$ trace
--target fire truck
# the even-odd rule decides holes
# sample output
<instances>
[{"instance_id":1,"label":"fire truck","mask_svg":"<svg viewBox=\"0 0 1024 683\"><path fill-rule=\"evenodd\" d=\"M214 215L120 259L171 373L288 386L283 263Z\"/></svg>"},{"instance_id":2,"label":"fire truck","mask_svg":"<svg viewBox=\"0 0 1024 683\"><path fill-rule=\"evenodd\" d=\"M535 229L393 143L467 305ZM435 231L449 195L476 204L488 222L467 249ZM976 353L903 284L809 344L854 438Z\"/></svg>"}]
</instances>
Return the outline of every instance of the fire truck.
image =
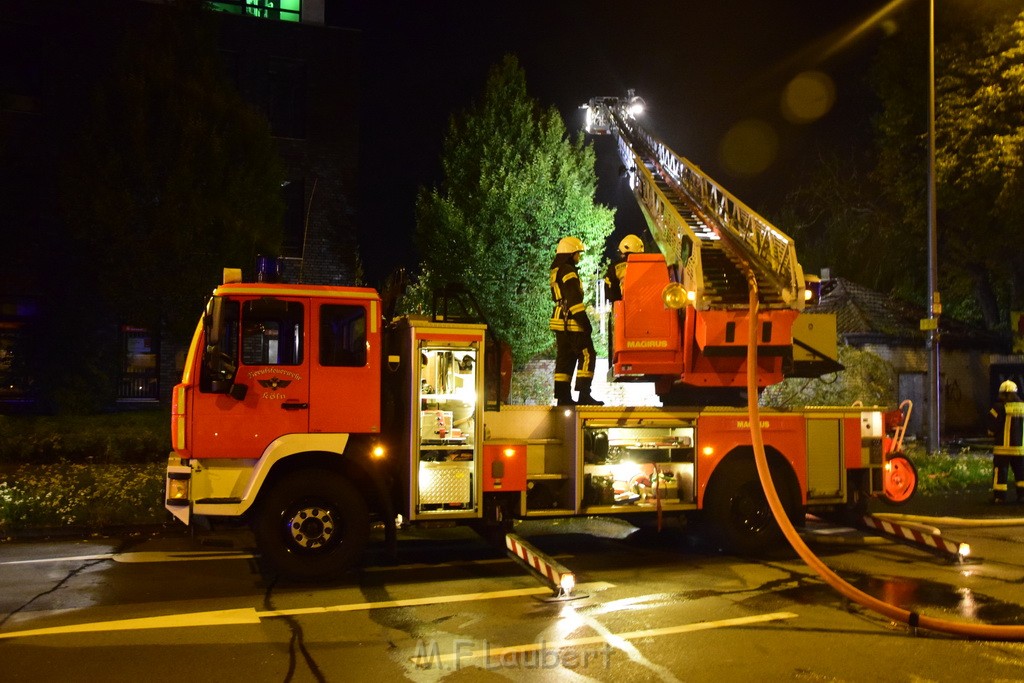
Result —
<instances>
[{"instance_id":1,"label":"fire truck","mask_svg":"<svg viewBox=\"0 0 1024 683\"><path fill-rule=\"evenodd\" d=\"M757 343L759 387L835 364L822 349L835 344L835 324L803 312L806 285L790 240L638 126L632 94L625 98L598 98L588 103L587 131L615 134L633 185L661 253L630 255L621 301L615 304L614 374L622 381L654 381L663 407L507 405L510 358L464 291L452 287L438 295L428 315L394 315L380 293L370 288L242 281L240 271L227 269L197 326L171 406L172 446L166 476L166 508L184 524L203 518L242 518L250 523L262 558L280 574L309 581L333 577L358 561L375 523L392 543L402 525L463 523L487 530L507 530L516 519L603 515L658 520L671 514L699 521L721 547L737 553L755 553L781 541L756 472L743 387L747 342ZM799 523L808 509L837 513L874 495L897 499L913 493L912 467L887 438L886 410L857 407L821 407L789 411L761 410L760 421L773 480L792 521ZM747 339L747 314L734 282L744 271L764 288L756 340Z\"/></svg>"}]
</instances>

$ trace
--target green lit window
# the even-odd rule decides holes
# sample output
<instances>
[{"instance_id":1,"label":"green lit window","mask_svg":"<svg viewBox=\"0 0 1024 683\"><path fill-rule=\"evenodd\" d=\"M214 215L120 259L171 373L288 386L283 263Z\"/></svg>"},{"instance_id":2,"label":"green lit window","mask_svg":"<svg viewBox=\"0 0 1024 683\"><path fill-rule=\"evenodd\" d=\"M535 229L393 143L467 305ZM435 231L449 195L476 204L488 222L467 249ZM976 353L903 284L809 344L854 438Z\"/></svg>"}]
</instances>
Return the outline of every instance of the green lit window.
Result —
<instances>
[{"instance_id":1,"label":"green lit window","mask_svg":"<svg viewBox=\"0 0 1024 683\"><path fill-rule=\"evenodd\" d=\"M240 14L282 21L297 22L301 21L301 0L216 0L210 3L214 10L235 14Z\"/></svg>"}]
</instances>

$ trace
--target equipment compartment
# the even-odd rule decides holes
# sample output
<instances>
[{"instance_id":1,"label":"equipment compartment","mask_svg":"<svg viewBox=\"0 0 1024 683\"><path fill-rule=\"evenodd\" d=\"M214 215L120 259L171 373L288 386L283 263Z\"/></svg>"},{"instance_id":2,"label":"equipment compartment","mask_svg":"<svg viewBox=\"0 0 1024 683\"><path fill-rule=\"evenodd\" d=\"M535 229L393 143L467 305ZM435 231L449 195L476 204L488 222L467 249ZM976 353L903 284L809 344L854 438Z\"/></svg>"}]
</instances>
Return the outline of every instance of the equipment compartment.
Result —
<instances>
[{"instance_id":1,"label":"equipment compartment","mask_svg":"<svg viewBox=\"0 0 1024 683\"><path fill-rule=\"evenodd\" d=\"M582 507L593 513L638 511L645 509L693 507L694 499L694 458L695 428L692 421L650 424L642 420L622 420L612 423L601 420L583 420L582 437L584 445Z\"/></svg>"}]
</instances>

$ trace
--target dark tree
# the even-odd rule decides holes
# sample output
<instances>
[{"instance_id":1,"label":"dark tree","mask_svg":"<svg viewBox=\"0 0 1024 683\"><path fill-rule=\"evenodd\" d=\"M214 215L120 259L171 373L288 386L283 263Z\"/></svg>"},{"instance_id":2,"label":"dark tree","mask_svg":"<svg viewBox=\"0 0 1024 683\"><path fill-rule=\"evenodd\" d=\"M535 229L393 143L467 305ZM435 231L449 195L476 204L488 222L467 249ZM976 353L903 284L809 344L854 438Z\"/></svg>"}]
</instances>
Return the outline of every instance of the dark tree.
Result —
<instances>
[{"instance_id":1,"label":"dark tree","mask_svg":"<svg viewBox=\"0 0 1024 683\"><path fill-rule=\"evenodd\" d=\"M555 107L544 109L527 95L525 74L514 57L509 56L491 70L482 99L465 112L453 117L443 147L444 180L439 188L420 191L417 204L417 240L428 282L456 281L466 284L476 295L499 336L511 344L515 361L520 364L552 344L548 325L551 309L548 274L556 243L565 235L576 235L589 247L579 269L586 282L594 282L606 239L613 229L613 210L593 203L596 186L594 150L579 137L570 139Z\"/></svg>"}]
</instances>

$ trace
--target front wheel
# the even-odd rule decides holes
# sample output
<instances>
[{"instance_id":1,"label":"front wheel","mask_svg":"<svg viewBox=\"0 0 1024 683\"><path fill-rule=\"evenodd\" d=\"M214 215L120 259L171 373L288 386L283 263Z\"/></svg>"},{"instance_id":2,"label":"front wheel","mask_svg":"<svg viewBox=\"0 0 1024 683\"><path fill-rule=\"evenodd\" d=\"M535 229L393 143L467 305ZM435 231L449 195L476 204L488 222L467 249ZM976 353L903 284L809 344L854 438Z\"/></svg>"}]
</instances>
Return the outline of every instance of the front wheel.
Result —
<instances>
[{"instance_id":1,"label":"front wheel","mask_svg":"<svg viewBox=\"0 0 1024 683\"><path fill-rule=\"evenodd\" d=\"M293 579L307 581L326 580L337 576L356 562L367 543L369 532L369 515L365 501L349 480L334 472L323 470L311 470L290 473L274 485L258 508L252 529L262 556L276 572Z\"/></svg>"}]
</instances>

